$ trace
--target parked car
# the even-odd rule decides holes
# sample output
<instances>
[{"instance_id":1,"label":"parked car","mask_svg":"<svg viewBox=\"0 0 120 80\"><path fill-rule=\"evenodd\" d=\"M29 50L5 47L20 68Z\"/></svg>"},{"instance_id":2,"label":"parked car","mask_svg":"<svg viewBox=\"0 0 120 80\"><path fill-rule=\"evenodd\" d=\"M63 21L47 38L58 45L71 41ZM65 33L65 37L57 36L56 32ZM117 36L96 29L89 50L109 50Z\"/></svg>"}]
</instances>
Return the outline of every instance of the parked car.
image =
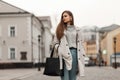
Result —
<instances>
[{"instance_id":1,"label":"parked car","mask_svg":"<svg viewBox=\"0 0 120 80\"><path fill-rule=\"evenodd\" d=\"M85 66L95 66L96 65L94 61L91 57L87 57L86 55L85 60Z\"/></svg>"},{"instance_id":2,"label":"parked car","mask_svg":"<svg viewBox=\"0 0 120 80\"><path fill-rule=\"evenodd\" d=\"M85 66L89 66L89 64L90 58L86 56L85 57L84 61L85 59Z\"/></svg>"}]
</instances>

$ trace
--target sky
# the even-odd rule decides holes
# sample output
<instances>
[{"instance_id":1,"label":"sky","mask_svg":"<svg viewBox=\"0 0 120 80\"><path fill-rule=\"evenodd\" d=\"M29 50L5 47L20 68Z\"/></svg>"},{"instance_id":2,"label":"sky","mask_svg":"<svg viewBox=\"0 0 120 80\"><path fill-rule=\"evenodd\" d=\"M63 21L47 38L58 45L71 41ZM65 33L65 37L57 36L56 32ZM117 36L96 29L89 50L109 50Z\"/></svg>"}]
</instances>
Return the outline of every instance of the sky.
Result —
<instances>
[{"instance_id":1,"label":"sky","mask_svg":"<svg viewBox=\"0 0 120 80\"><path fill-rule=\"evenodd\" d=\"M108 26L112 24L116 24L120 25L120 0L2 0L5 1L20 8L21 8L34 14L37 16L51 16L52 20L53 29L54 31L56 27L60 20L61 13L65 10L69 10L73 13L75 22L75 25L79 27L86 26L93 26L95 25L99 27L103 27Z\"/></svg>"}]
</instances>

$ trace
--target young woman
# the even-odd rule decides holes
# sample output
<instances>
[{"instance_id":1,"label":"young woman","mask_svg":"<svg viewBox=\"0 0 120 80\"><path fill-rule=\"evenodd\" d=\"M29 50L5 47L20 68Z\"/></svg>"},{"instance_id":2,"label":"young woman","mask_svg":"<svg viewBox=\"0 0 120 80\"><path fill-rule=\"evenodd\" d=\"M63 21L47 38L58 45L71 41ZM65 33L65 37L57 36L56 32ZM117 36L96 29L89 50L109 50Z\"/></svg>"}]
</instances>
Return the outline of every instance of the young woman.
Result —
<instances>
[{"instance_id":1,"label":"young woman","mask_svg":"<svg viewBox=\"0 0 120 80\"><path fill-rule=\"evenodd\" d=\"M58 53L60 60L60 69L64 69L64 76L61 76L61 80L77 80L75 79L79 80L80 76L84 76L84 59L85 53L83 45L82 37L81 32L81 30L77 28L74 24L74 19L73 14L69 11L66 10L62 13L60 22L57 27L55 36L54 37L54 44L56 44L55 47L58 48ZM64 60L64 67L62 67L63 65L62 60ZM78 75L77 73L76 71L78 71Z\"/></svg>"}]
</instances>

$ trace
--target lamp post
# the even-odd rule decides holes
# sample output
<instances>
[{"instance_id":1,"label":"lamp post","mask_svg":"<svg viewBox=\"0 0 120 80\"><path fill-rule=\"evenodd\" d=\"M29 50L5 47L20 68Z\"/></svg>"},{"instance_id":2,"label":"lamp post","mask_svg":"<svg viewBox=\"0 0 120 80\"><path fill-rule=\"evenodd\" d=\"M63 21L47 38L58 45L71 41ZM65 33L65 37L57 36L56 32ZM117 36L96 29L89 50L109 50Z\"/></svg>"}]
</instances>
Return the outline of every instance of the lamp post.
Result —
<instances>
[{"instance_id":1,"label":"lamp post","mask_svg":"<svg viewBox=\"0 0 120 80\"><path fill-rule=\"evenodd\" d=\"M99 38L98 40L99 44L98 46L99 46L98 50L99 58L99 63L98 64L100 68L102 66L101 61L102 63L102 58L101 45L101 31L97 31L99 32L99 36L98 34Z\"/></svg>"},{"instance_id":2,"label":"lamp post","mask_svg":"<svg viewBox=\"0 0 120 80\"><path fill-rule=\"evenodd\" d=\"M116 57L116 37L114 37L114 60L115 58L114 68L117 69Z\"/></svg>"},{"instance_id":3,"label":"lamp post","mask_svg":"<svg viewBox=\"0 0 120 80\"><path fill-rule=\"evenodd\" d=\"M102 57L101 46L99 49L99 67L103 66L102 65Z\"/></svg>"},{"instance_id":4,"label":"lamp post","mask_svg":"<svg viewBox=\"0 0 120 80\"><path fill-rule=\"evenodd\" d=\"M42 36L38 35L38 51L39 49L38 54L38 71L40 71L40 37Z\"/></svg>"}]
</instances>

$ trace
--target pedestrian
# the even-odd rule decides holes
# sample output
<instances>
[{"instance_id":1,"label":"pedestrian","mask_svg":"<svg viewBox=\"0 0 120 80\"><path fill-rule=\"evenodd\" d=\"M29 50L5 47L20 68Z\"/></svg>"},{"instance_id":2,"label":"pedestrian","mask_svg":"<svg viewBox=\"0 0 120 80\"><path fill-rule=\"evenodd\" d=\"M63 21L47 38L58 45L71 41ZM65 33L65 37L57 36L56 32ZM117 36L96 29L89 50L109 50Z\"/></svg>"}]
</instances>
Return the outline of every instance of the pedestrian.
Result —
<instances>
[{"instance_id":1,"label":"pedestrian","mask_svg":"<svg viewBox=\"0 0 120 80\"><path fill-rule=\"evenodd\" d=\"M80 29L74 25L74 19L73 15L71 11L65 10L66 11L62 11L64 12L62 13L60 22L57 27L55 36L54 37L54 44L57 44L54 46L58 49L58 53L60 60L60 69L63 69L64 71L64 76L61 76L61 80L80 80L80 76L84 76L84 62L85 52L84 48L83 43L82 33ZM62 61L63 59L64 61L63 63ZM78 75L77 73L78 70ZM63 65L64 62L64 66Z\"/></svg>"}]
</instances>

